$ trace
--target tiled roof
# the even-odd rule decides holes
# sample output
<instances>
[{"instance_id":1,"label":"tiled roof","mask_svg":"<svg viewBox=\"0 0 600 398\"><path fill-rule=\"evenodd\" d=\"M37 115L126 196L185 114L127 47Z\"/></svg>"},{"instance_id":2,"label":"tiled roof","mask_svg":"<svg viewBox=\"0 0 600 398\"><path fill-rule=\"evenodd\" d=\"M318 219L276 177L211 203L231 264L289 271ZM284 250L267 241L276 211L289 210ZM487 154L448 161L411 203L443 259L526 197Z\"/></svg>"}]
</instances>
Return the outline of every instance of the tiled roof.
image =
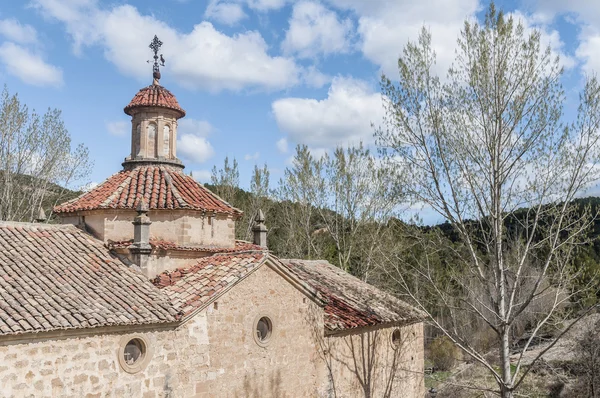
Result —
<instances>
[{"instance_id":1,"label":"tiled roof","mask_svg":"<svg viewBox=\"0 0 600 398\"><path fill-rule=\"evenodd\" d=\"M0 335L117 325L134 325L176 322L181 316L171 305L166 296L149 281L115 257L97 240L71 225L52 225L0 222Z\"/></svg>"},{"instance_id":2,"label":"tiled roof","mask_svg":"<svg viewBox=\"0 0 600 398\"><path fill-rule=\"evenodd\" d=\"M133 98L128 105L124 108L124 112L129 115L132 115L135 108L152 106L153 107L161 107L171 109L177 111L181 117L185 116L185 111L180 106L175 96L170 91L159 85L151 85L141 89Z\"/></svg>"},{"instance_id":3,"label":"tiled roof","mask_svg":"<svg viewBox=\"0 0 600 398\"><path fill-rule=\"evenodd\" d=\"M327 301L325 308L325 326L329 331L334 332L360 327L374 326L380 324L408 324L417 322L425 318L425 314L404 302L349 274L325 261L319 260L314 261L306 260L280 260L296 275L322 294Z\"/></svg>"},{"instance_id":4,"label":"tiled roof","mask_svg":"<svg viewBox=\"0 0 600 398\"><path fill-rule=\"evenodd\" d=\"M144 198L150 210L165 209L188 209L230 214L237 216L241 215L241 211L228 204L178 168L154 165L143 165L114 174L102 183L91 190L72 200L55 207L54 213L63 213L100 209L126 209L135 210L140 199Z\"/></svg>"},{"instance_id":5,"label":"tiled roof","mask_svg":"<svg viewBox=\"0 0 600 398\"><path fill-rule=\"evenodd\" d=\"M226 254L217 254L199 259L189 267L177 269L173 271L167 271L157 276L153 281L155 285L163 289L177 310L181 311L185 316L204 306L214 297L223 293L243 279L264 262L268 255L263 250L250 253Z\"/></svg>"},{"instance_id":6,"label":"tiled roof","mask_svg":"<svg viewBox=\"0 0 600 398\"><path fill-rule=\"evenodd\" d=\"M246 241L236 240L234 247L228 248L213 246L183 246L176 243L160 240L151 240L149 242L153 249L166 250L187 251L211 253L229 253L251 251L263 250L262 247ZM133 243L133 239L123 241L110 241L105 245L111 249L117 249L128 248Z\"/></svg>"}]
</instances>

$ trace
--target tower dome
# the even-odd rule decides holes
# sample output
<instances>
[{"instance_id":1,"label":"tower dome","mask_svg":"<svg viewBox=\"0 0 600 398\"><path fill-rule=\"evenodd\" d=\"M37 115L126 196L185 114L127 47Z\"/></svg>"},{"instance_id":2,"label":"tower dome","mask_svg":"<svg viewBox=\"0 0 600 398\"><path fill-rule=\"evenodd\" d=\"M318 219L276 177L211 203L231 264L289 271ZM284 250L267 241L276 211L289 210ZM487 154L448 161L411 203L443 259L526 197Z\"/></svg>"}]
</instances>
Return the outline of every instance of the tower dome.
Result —
<instances>
[{"instance_id":1,"label":"tower dome","mask_svg":"<svg viewBox=\"0 0 600 398\"><path fill-rule=\"evenodd\" d=\"M180 106L175 96L170 91L158 84L152 84L152 85L142 88L133 98L128 105L124 108L124 112L132 117L139 108L157 107L171 110L178 114L178 118L181 118L185 116L185 111Z\"/></svg>"}]
</instances>

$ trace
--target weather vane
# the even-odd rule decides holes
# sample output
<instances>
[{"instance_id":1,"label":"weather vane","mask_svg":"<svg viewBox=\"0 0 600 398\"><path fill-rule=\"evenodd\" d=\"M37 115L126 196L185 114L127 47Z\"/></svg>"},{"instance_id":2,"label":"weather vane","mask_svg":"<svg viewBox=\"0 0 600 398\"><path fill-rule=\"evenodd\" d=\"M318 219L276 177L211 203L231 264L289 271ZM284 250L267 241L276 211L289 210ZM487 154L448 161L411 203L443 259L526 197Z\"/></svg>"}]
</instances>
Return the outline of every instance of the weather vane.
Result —
<instances>
[{"instance_id":1,"label":"weather vane","mask_svg":"<svg viewBox=\"0 0 600 398\"><path fill-rule=\"evenodd\" d=\"M162 54L158 55L159 50L163 43L159 38L155 35L152 41L148 47L154 52L153 75L154 80L153 84L158 86L158 82L161 77L160 70L160 66L165 66L165 61ZM150 59L146 62L150 63Z\"/></svg>"}]
</instances>

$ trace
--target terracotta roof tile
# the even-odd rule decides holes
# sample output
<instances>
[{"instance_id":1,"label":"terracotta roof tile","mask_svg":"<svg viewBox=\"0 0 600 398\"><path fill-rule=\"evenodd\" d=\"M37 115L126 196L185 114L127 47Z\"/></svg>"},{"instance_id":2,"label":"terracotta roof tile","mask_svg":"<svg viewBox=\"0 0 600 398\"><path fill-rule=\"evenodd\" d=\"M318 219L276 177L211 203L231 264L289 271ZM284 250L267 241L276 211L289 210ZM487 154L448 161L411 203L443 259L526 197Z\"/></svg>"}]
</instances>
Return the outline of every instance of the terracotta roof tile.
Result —
<instances>
[{"instance_id":1,"label":"terracotta roof tile","mask_svg":"<svg viewBox=\"0 0 600 398\"><path fill-rule=\"evenodd\" d=\"M0 222L0 322L0 335L114 325L133 325L175 322L180 316L163 293L141 275L110 254L102 243L71 225L52 225Z\"/></svg>"},{"instance_id":2,"label":"terracotta roof tile","mask_svg":"<svg viewBox=\"0 0 600 398\"><path fill-rule=\"evenodd\" d=\"M143 197L151 210L164 209L188 209L230 214L240 216L242 212L221 199L196 181L190 176L184 174L180 169L167 166L145 165L128 170L124 170L110 177L105 181L91 190L72 200L59 205L54 208L54 213L66 213L86 210L105 209L128 209L135 210L139 200Z\"/></svg>"},{"instance_id":3,"label":"terracotta roof tile","mask_svg":"<svg viewBox=\"0 0 600 398\"><path fill-rule=\"evenodd\" d=\"M179 117L185 116L185 111L180 106L175 96L167 89L159 85L151 85L141 89L133 98L128 105L124 108L124 112L129 115L132 115L135 108L144 107L161 107L174 110L179 113Z\"/></svg>"},{"instance_id":4,"label":"terracotta roof tile","mask_svg":"<svg viewBox=\"0 0 600 398\"><path fill-rule=\"evenodd\" d=\"M325 326L329 331L334 332L360 327L365 327L391 323L406 324L414 323L425 319L425 314L415 308L391 295L351 275L323 260L283 260L279 260L300 278L322 294L327 302L325 309Z\"/></svg>"},{"instance_id":5,"label":"terracotta roof tile","mask_svg":"<svg viewBox=\"0 0 600 398\"><path fill-rule=\"evenodd\" d=\"M181 311L185 316L201 308L212 298L223 293L263 264L268 255L265 251L258 251L251 253L223 254L217 254L199 259L192 265L188 267L165 272L157 276L153 281L155 285L163 289L177 310Z\"/></svg>"}]
</instances>

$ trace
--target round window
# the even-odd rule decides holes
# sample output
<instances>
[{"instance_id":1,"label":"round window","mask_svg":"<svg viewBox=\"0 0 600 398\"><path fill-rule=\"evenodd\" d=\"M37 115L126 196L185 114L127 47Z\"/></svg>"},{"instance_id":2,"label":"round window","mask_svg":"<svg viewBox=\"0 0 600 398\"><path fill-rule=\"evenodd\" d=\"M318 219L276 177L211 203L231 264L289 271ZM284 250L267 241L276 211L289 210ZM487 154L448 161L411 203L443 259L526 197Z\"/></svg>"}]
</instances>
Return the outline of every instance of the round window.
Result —
<instances>
[{"instance_id":1,"label":"round window","mask_svg":"<svg viewBox=\"0 0 600 398\"><path fill-rule=\"evenodd\" d=\"M129 341L126 345L124 351L123 358L126 364L132 366L137 362L142 359L145 352L145 346L143 342L139 339L136 338Z\"/></svg>"},{"instance_id":2,"label":"round window","mask_svg":"<svg viewBox=\"0 0 600 398\"><path fill-rule=\"evenodd\" d=\"M255 340L259 345L264 346L268 343L271 337L273 329L273 323L269 317L265 316L261 316L255 321L254 334Z\"/></svg>"},{"instance_id":3,"label":"round window","mask_svg":"<svg viewBox=\"0 0 600 398\"><path fill-rule=\"evenodd\" d=\"M151 350L145 338L140 335L136 335L123 336L121 340L118 355L118 362L125 371L129 373L135 373L143 370L151 358L152 354Z\"/></svg>"},{"instance_id":4,"label":"round window","mask_svg":"<svg viewBox=\"0 0 600 398\"><path fill-rule=\"evenodd\" d=\"M391 343L394 348L396 348L400 347L401 343L401 333L400 329L396 329L392 332L391 337Z\"/></svg>"}]
</instances>

